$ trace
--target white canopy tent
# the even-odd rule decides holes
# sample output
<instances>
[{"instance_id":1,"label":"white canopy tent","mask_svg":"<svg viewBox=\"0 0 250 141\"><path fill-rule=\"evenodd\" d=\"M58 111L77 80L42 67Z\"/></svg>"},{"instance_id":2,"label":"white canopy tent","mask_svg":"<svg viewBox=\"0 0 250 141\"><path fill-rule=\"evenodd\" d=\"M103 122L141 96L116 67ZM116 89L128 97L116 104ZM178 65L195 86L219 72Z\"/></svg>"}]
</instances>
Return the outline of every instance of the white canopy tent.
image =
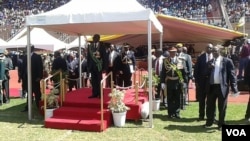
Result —
<instances>
[{"instance_id":1,"label":"white canopy tent","mask_svg":"<svg viewBox=\"0 0 250 141\"><path fill-rule=\"evenodd\" d=\"M159 33L163 33L163 28L160 22L159 22L151 9L147 9L135 0L72 0L64 5L58 8L48 12L36 15L33 15L26 17L26 24L28 27L39 27L43 28L47 30L51 30L65 33L73 35L93 35L97 33L101 35L122 34L147 34L148 38L148 52L151 52L152 44L151 38L153 34L159 34L159 41L161 37ZM149 83L149 90L150 116L149 114L150 122L150 127L152 127L152 83ZM149 81L152 82L152 68L151 53L149 53L148 58L149 62L148 63ZM29 82L28 84L30 93L31 84L30 81L31 79L29 74ZM29 109L29 117L31 120L31 112ZM28 67L30 67L30 62L28 62ZM81 44L81 40L79 40L79 45ZM80 47L79 50L79 55L81 55L80 52ZM30 41L28 37L28 44ZM28 48L28 52L30 51Z\"/></svg>"},{"instance_id":2,"label":"white canopy tent","mask_svg":"<svg viewBox=\"0 0 250 141\"><path fill-rule=\"evenodd\" d=\"M85 48L86 40L84 36L80 36L80 38L77 38L68 44L66 48L68 50L74 48L78 48L80 46L81 48ZM82 41L81 44L82 45L79 45L79 41Z\"/></svg>"},{"instance_id":3,"label":"white canopy tent","mask_svg":"<svg viewBox=\"0 0 250 141\"><path fill-rule=\"evenodd\" d=\"M61 49L65 49L67 45L67 43L65 43L54 37L48 33L43 29L39 28L33 28L30 33L31 34L30 43L36 47L34 48L41 49L51 51L53 52ZM3 47L7 48L5 49L18 48L26 48L27 44L27 34L24 33L21 37L15 40L11 40L4 45Z\"/></svg>"},{"instance_id":4,"label":"white canopy tent","mask_svg":"<svg viewBox=\"0 0 250 141\"><path fill-rule=\"evenodd\" d=\"M7 44L8 43L4 40L0 38L0 46Z\"/></svg>"}]
</instances>

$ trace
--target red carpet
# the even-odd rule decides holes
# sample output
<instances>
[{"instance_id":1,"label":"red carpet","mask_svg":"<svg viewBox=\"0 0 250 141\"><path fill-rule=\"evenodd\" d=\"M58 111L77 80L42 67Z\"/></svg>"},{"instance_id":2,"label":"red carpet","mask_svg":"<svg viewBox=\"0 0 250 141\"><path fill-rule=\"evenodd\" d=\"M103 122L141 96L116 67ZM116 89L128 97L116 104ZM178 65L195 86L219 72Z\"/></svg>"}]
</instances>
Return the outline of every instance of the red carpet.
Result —
<instances>
[{"instance_id":1,"label":"red carpet","mask_svg":"<svg viewBox=\"0 0 250 141\"><path fill-rule=\"evenodd\" d=\"M65 129L76 130L91 131L100 132L105 130L112 125L112 116L111 112L107 109L110 98L109 99L108 94L112 91L109 89L104 89L104 117L103 130L101 130L101 123L100 118L101 120L100 109L100 99L96 98L90 99L87 97L91 95L91 88L83 88L67 93L64 101L63 106L55 110L53 117L49 118L45 120L45 128ZM132 88L131 90L127 90L125 95L124 102L131 109L127 112L126 119L137 120L141 119L141 104L147 101L148 97L143 92L143 90L139 90L138 104L135 104L135 92Z\"/></svg>"}]
</instances>

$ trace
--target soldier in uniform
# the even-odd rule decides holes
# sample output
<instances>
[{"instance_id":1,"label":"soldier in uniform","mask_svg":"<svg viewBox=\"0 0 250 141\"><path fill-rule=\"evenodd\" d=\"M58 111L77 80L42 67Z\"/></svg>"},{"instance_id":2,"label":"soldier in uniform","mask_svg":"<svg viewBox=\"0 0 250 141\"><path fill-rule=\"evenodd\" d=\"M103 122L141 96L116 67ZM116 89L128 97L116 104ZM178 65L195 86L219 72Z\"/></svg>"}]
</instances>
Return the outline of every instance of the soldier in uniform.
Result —
<instances>
[{"instance_id":1,"label":"soldier in uniform","mask_svg":"<svg viewBox=\"0 0 250 141\"><path fill-rule=\"evenodd\" d=\"M167 94L168 112L168 118L176 118L180 119L180 98L182 93L182 89L183 79L181 70L177 69L178 59L176 55L177 49L173 47L172 47L168 50L170 54L170 57L168 57L163 60L162 69L160 77L161 87L163 90L167 89Z\"/></svg>"},{"instance_id":2,"label":"soldier in uniform","mask_svg":"<svg viewBox=\"0 0 250 141\"><path fill-rule=\"evenodd\" d=\"M188 82L192 77L192 62L191 58L187 54L183 52L183 45L180 43L179 42L176 46L177 50L177 54L176 54L178 62L177 67L180 71L181 69L183 79L184 79L183 91L183 95L181 95L181 109L185 109L185 105L187 105L188 101Z\"/></svg>"}]
</instances>

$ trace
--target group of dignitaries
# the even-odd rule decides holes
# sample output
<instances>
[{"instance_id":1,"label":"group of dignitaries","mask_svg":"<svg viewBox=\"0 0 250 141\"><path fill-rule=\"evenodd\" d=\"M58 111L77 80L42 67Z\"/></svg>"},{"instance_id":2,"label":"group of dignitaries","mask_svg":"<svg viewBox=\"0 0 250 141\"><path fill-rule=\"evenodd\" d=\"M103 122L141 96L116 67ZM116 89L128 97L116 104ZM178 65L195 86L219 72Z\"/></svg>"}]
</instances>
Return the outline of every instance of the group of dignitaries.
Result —
<instances>
[{"instance_id":1,"label":"group of dignitaries","mask_svg":"<svg viewBox=\"0 0 250 141\"><path fill-rule=\"evenodd\" d=\"M34 96L33 98L38 109L41 98L40 81L44 78L49 74L52 74L59 70L61 70L64 74L68 74L68 89L70 92L74 88L79 88L79 78L82 74L84 77L84 87L91 86L92 92L89 98L100 98L100 94L101 82L103 74L107 74L111 72L113 75L113 80L115 85L121 87L130 87L132 84L132 75L135 70L135 59L134 52L130 49L130 45L124 44L119 50L112 44L106 44L100 41L100 35L96 33L93 37L93 41L89 43L83 51L81 56L77 55L69 54L65 57L62 53L58 51L54 52L53 56L53 60L51 62L51 68L49 72L43 73L48 70L46 66L47 62L43 55L35 54L35 47L31 44L31 66L32 88L31 92ZM18 75L19 77L18 82L22 83L23 96L28 91L27 82L27 77L28 73L27 68L27 55L21 55L18 64ZM105 87L111 87L111 80L107 79ZM53 78L50 80L55 84L59 82L57 79ZM28 111L28 105L26 104L22 112ZM81 67L82 72L79 74L79 67ZM27 102L28 104L28 98L27 96ZM90 83L89 85L86 83Z\"/></svg>"},{"instance_id":2,"label":"group of dignitaries","mask_svg":"<svg viewBox=\"0 0 250 141\"><path fill-rule=\"evenodd\" d=\"M190 56L185 53L186 47L179 43L172 47L169 47L162 61L162 66L160 76L160 85L161 90L158 90L156 97L159 97L162 90L166 90L166 95L168 110L167 109L168 118L180 118L180 110L184 108L188 101L188 83L191 79L195 80L196 87L196 91L197 99L199 103L199 115L198 120L206 120L205 128L209 128L211 126L217 121L219 130L225 123L225 119L229 90L232 91L232 95L236 96L240 94L237 87L237 83L236 72L235 67L231 59L222 55L221 52L224 46L218 45L214 46L211 44L207 44L206 50L199 55L195 63L193 64ZM218 121L216 119L216 101L218 101ZM157 64L155 67L157 73Z\"/></svg>"}]
</instances>

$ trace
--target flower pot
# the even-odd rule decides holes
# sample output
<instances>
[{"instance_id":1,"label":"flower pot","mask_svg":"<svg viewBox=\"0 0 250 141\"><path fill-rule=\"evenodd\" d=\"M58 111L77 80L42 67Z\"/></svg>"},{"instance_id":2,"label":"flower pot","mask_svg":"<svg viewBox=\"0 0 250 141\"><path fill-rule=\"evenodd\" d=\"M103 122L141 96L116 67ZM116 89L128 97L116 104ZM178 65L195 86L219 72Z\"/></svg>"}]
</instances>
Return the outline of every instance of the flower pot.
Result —
<instances>
[{"instance_id":1,"label":"flower pot","mask_svg":"<svg viewBox=\"0 0 250 141\"><path fill-rule=\"evenodd\" d=\"M160 104L161 100L160 99L156 99L152 101L152 110L155 111L159 110L160 108Z\"/></svg>"},{"instance_id":2,"label":"flower pot","mask_svg":"<svg viewBox=\"0 0 250 141\"><path fill-rule=\"evenodd\" d=\"M126 113L128 112L124 112L118 113L112 112L113 119L114 123L115 126L120 127L124 126L125 125L126 117Z\"/></svg>"},{"instance_id":3,"label":"flower pot","mask_svg":"<svg viewBox=\"0 0 250 141\"><path fill-rule=\"evenodd\" d=\"M54 109L46 109L45 113L46 111L45 115L45 119L49 118L53 116L53 111L57 108L52 108Z\"/></svg>"}]
</instances>

